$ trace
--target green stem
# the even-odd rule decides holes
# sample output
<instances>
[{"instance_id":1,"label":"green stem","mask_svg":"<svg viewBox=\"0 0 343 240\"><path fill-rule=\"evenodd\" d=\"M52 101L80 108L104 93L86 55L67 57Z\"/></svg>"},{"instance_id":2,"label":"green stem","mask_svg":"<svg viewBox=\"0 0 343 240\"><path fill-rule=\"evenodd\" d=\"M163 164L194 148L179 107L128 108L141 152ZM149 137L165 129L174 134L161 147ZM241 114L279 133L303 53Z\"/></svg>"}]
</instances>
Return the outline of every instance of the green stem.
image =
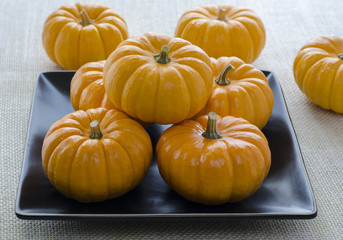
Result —
<instances>
[{"instance_id":1,"label":"green stem","mask_svg":"<svg viewBox=\"0 0 343 240\"><path fill-rule=\"evenodd\" d=\"M218 18L217 16L216 20L227 22L225 21L229 20L226 18L226 14L227 10L222 8L219 8Z\"/></svg>"},{"instance_id":2,"label":"green stem","mask_svg":"<svg viewBox=\"0 0 343 240\"><path fill-rule=\"evenodd\" d=\"M230 71L236 69L230 64L228 64L221 72L219 76L215 81L218 85L224 86L230 84L230 80L227 77L227 76Z\"/></svg>"},{"instance_id":3,"label":"green stem","mask_svg":"<svg viewBox=\"0 0 343 240\"><path fill-rule=\"evenodd\" d=\"M90 128L91 128L89 133L89 137L92 139L100 139L102 138L102 134L100 130L99 124L97 120L95 120L90 123Z\"/></svg>"},{"instance_id":4,"label":"green stem","mask_svg":"<svg viewBox=\"0 0 343 240\"><path fill-rule=\"evenodd\" d=\"M222 138L222 137L221 133L217 130L217 114L213 113L215 112L210 112L208 115L208 119L206 131L204 132L203 132L202 136L209 139L217 139Z\"/></svg>"},{"instance_id":5,"label":"green stem","mask_svg":"<svg viewBox=\"0 0 343 240\"><path fill-rule=\"evenodd\" d=\"M343 60L343 53L339 54L338 53L338 57Z\"/></svg>"},{"instance_id":6,"label":"green stem","mask_svg":"<svg viewBox=\"0 0 343 240\"><path fill-rule=\"evenodd\" d=\"M165 46L162 46L161 51L160 53L154 56L155 59L158 63L165 64L169 63L171 59L170 59L168 55L169 53L169 47L167 45L163 45Z\"/></svg>"},{"instance_id":7,"label":"green stem","mask_svg":"<svg viewBox=\"0 0 343 240\"><path fill-rule=\"evenodd\" d=\"M80 13L81 19L80 23L82 26L86 26L92 24L93 22L89 17L87 13L83 8Z\"/></svg>"}]
</instances>

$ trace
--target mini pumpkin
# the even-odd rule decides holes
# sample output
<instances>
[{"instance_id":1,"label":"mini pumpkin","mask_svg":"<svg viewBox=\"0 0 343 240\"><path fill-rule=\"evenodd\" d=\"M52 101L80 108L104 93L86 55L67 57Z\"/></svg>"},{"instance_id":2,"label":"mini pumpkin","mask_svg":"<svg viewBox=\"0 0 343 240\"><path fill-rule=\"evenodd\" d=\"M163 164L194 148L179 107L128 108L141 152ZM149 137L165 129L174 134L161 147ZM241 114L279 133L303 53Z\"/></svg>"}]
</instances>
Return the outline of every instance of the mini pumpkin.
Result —
<instances>
[{"instance_id":1,"label":"mini pumpkin","mask_svg":"<svg viewBox=\"0 0 343 240\"><path fill-rule=\"evenodd\" d=\"M109 55L123 40L127 39L128 35L127 25L124 19L115 11L108 6L97 3L95 4L84 2L73 4L68 4L61 7L49 15L44 25L42 37L43 46L47 54L52 61L66 69L77 69L85 63L94 61L105 60Z\"/></svg>"},{"instance_id":2,"label":"mini pumpkin","mask_svg":"<svg viewBox=\"0 0 343 240\"><path fill-rule=\"evenodd\" d=\"M236 57L222 57L218 59L211 58L213 66L213 83L214 85L212 93L206 105L199 115L207 114L210 112L214 112L223 117L229 115L237 117L241 117L247 120L261 129L265 126L272 112L273 106L273 93L263 72L252 65L244 63L243 61Z\"/></svg>"},{"instance_id":3,"label":"mini pumpkin","mask_svg":"<svg viewBox=\"0 0 343 240\"><path fill-rule=\"evenodd\" d=\"M109 99L105 91L103 84L103 70L105 61L101 61L97 62L93 62L87 63L78 69L72 79L70 87L70 97L72 105L75 110L86 110L91 108L95 108L102 107L109 109L114 109L114 105L112 103Z\"/></svg>"},{"instance_id":4,"label":"mini pumpkin","mask_svg":"<svg viewBox=\"0 0 343 240\"><path fill-rule=\"evenodd\" d=\"M121 196L136 187L141 181L147 172L151 162L152 156L152 144L149 136L142 126L138 123L130 118L124 113L114 110L107 110L103 108L91 109L86 111L80 110L69 114L52 125L44 138L42 150L42 162L44 171L50 181L56 188L60 192L67 197L83 202L97 202Z\"/></svg>"},{"instance_id":5,"label":"mini pumpkin","mask_svg":"<svg viewBox=\"0 0 343 240\"><path fill-rule=\"evenodd\" d=\"M167 124L176 123L188 118L192 117L203 108L211 93L212 87L212 67L210 59L206 53L198 47L185 40L178 38L173 38L166 34L154 33L145 33L147 34L132 37L122 42L106 61L104 71L104 85L108 96L116 108L125 112L129 115L144 122L154 122L162 124Z\"/></svg>"},{"instance_id":6,"label":"mini pumpkin","mask_svg":"<svg viewBox=\"0 0 343 240\"><path fill-rule=\"evenodd\" d=\"M306 43L300 50L295 58L293 66L294 78L299 88L309 99L313 103L325 109L332 110L338 113L343 113L343 38L335 36L320 36L322 37L315 38Z\"/></svg>"},{"instance_id":7,"label":"mini pumpkin","mask_svg":"<svg viewBox=\"0 0 343 240\"><path fill-rule=\"evenodd\" d=\"M78 69L74 75L71 81L70 90L70 98L72 105L75 110L88 110L88 109L101 107L109 109L116 109L113 104L108 97L105 91L103 84L103 71L105 62L105 61L93 62L87 63ZM145 128L147 128L152 124L138 120L137 121Z\"/></svg>"},{"instance_id":8,"label":"mini pumpkin","mask_svg":"<svg viewBox=\"0 0 343 240\"><path fill-rule=\"evenodd\" d=\"M189 9L179 18L175 32L175 36L183 38L200 47L211 57L218 58L224 56L235 56L241 59L245 62L250 63L254 61L260 54L265 44L266 35L264 26L261 20L254 11L247 8L232 5L225 4L221 5L208 5Z\"/></svg>"},{"instance_id":9,"label":"mini pumpkin","mask_svg":"<svg viewBox=\"0 0 343 240\"><path fill-rule=\"evenodd\" d=\"M254 125L241 118L236 118L231 116L227 116L223 118L218 117L215 113L211 112L208 116L201 116L196 121L188 120L173 126L163 132L157 144L156 149L159 170L162 177L169 186L182 196L191 201L208 205L216 205L228 202L234 202L239 201L253 194L261 185L268 173L271 163L271 155L267 140L261 131Z\"/></svg>"}]
</instances>

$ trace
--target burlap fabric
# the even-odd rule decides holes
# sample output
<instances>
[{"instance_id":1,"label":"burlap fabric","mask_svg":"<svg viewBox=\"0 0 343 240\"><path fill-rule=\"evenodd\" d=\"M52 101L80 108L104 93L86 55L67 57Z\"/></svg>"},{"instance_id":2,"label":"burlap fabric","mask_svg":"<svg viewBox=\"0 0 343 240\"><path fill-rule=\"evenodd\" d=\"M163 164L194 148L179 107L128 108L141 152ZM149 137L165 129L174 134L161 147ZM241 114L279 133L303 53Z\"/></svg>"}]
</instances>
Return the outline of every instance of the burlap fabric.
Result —
<instances>
[{"instance_id":1,"label":"burlap fabric","mask_svg":"<svg viewBox=\"0 0 343 240\"><path fill-rule=\"evenodd\" d=\"M325 0L250 1L246 0L219 1L213 0L172 1L106 0L102 1L122 13L128 24L130 35L140 34L150 31L162 32L173 35L177 20L186 9L204 4L225 2L246 6L256 11L264 21L267 33L267 43L261 55L254 64L261 69L273 71L281 82L292 121L299 140L305 163L317 202L319 216L312 220L251 220L247 219L222 222L209 221L204 219L200 221L127 221L105 222L67 221L28 221L16 219L14 208L17 187L20 176L31 101L38 74L43 71L62 70L49 60L43 49L41 41L42 26L48 14L63 4L73 1L17 0L1 0L0 5L0 120L1 127L0 142L0 239L85 239L89 238L104 239L116 238L121 239L143 238L148 239L156 238L171 239L218 239L222 238L245 239L343 239L343 115L323 110L309 102L296 86L292 72L292 63L297 52L304 43L311 38L327 34L343 35L343 1Z\"/></svg>"}]
</instances>

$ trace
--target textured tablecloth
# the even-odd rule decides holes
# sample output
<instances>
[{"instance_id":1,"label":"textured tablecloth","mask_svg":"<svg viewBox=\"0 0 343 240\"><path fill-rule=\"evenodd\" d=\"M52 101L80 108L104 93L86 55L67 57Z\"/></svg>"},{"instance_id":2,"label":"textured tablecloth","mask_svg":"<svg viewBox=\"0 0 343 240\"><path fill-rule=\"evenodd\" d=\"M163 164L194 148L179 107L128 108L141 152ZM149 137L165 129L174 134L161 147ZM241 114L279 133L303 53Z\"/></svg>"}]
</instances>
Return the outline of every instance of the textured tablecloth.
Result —
<instances>
[{"instance_id":1,"label":"textured tablecloth","mask_svg":"<svg viewBox=\"0 0 343 240\"><path fill-rule=\"evenodd\" d=\"M15 205L16 191L20 176L32 97L38 74L43 71L62 70L58 66L51 62L44 51L41 41L42 26L46 18L51 12L69 1L21 0L1 0L0 5L0 122L1 130L0 143L0 239L31 239L94 238L98 239L119 238L129 238L214 239L221 238L248 239L343 239L343 115L323 110L309 102L297 87L293 79L292 66L295 55L305 41L318 36L331 34L343 36L343 1L321 0L253 1L238 0L226 1L186 0L168 1L157 0L143 1L101 1L120 12L127 21L130 35L142 34L149 31L162 32L173 35L177 21L183 12L191 7L212 3L220 3L224 2L246 6L257 12L265 24L267 35L266 45L261 55L254 63L258 68L273 71L280 81L297 136L317 202L318 216L312 220L252 220L246 219L222 222L205 220L193 221L134 221L100 222L74 221L38 221L20 220L15 215Z\"/></svg>"}]
</instances>

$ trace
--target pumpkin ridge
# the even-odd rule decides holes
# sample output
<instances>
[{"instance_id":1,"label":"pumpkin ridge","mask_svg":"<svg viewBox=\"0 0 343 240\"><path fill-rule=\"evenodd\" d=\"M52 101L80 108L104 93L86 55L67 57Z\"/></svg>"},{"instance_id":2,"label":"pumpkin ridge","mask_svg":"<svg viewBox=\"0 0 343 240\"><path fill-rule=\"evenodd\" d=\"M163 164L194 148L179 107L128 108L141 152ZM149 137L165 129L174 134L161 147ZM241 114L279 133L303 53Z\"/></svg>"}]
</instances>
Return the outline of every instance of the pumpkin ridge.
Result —
<instances>
[{"instance_id":1,"label":"pumpkin ridge","mask_svg":"<svg viewBox=\"0 0 343 240\"><path fill-rule=\"evenodd\" d=\"M157 73L155 73L157 77L158 76L156 83L156 85L155 90L156 88L154 95L154 108L155 110L158 103L157 98L158 100L158 95L161 81L165 78L163 78L161 72L161 68L159 67L155 67L157 68ZM153 114L153 118L156 119L156 116L158 112L156 111L154 111ZM155 72L156 72L156 71L152 71L152 73Z\"/></svg>"},{"instance_id":2,"label":"pumpkin ridge","mask_svg":"<svg viewBox=\"0 0 343 240\"><path fill-rule=\"evenodd\" d=\"M67 27L65 26L70 26L67 24L70 24L70 22L68 23L63 25L56 35L55 34L56 38L51 41L54 43L53 48L54 50L52 51L54 62L60 65L60 61L57 59L56 52L58 49L57 43L58 45L57 39L58 39L60 34L61 34L63 29Z\"/></svg>"},{"instance_id":3,"label":"pumpkin ridge","mask_svg":"<svg viewBox=\"0 0 343 240\"><path fill-rule=\"evenodd\" d=\"M338 66L336 70L336 75L334 77L331 87L330 92L332 91L333 85L335 85L339 79L339 78L341 75L343 71L343 64L342 64L338 65ZM335 95L333 93L330 97L329 101L329 105L331 109L334 108L330 106L334 106L336 104L334 98Z\"/></svg>"},{"instance_id":4,"label":"pumpkin ridge","mask_svg":"<svg viewBox=\"0 0 343 240\"><path fill-rule=\"evenodd\" d=\"M135 75L145 70L147 66L151 65L147 62L145 63L144 63L132 71L128 77L122 88L122 92L120 98L120 105L121 109L125 110L125 112L128 108L126 101L124 100L129 97L129 98L133 97L131 95L129 96L125 95L127 94L122 94L126 91L134 86L137 79ZM135 111L132 117L137 118L137 111L135 108ZM140 80L141 84L144 84L144 80ZM138 90L140 91L143 89L141 88ZM125 105L122 104L123 102L126 103ZM156 100L155 103L156 104L157 104ZM140 96L141 94L137 95ZM153 72L152 70L151 72ZM137 107L136 105L135 107Z\"/></svg>"},{"instance_id":5,"label":"pumpkin ridge","mask_svg":"<svg viewBox=\"0 0 343 240\"><path fill-rule=\"evenodd\" d=\"M252 180L251 179L251 168L250 164L243 164L247 162L246 161L242 164L241 169L243 169L243 174L245 174L246 179ZM251 185L251 183L249 184L245 184L249 186L242 189L241 187L239 190L239 191L244 192L251 192L248 190ZM240 156L240 159L245 159L244 156L243 152L236 150L235 153ZM231 147L227 150L229 151L231 155L231 151L230 150L232 147L236 149L238 147L234 146L236 145L226 144ZM237 174L232 174L234 175L233 180L235 182L240 182L238 181L237 180ZM236 189L232 188L232 195L236 196L237 193L234 190ZM235 141L241 141L245 143L246 142L235 138L234 137ZM237 162L233 161L234 162L233 165L237 167ZM249 197L252 194L248 194ZM244 151L245 154L247 152L245 151Z\"/></svg>"},{"instance_id":6,"label":"pumpkin ridge","mask_svg":"<svg viewBox=\"0 0 343 240\"><path fill-rule=\"evenodd\" d=\"M112 189L112 187L110 183L110 178L109 167L108 160L104 143L104 141L100 141L101 143L104 159L105 167L106 171L107 187L106 186L107 191L105 192L107 192L106 199L107 199L111 196L110 189Z\"/></svg>"},{"instance_id":7,"label":"pumpkin ridge","mask_svg":"<svg viewBox=\"0 0 343 240\"><path fill-rule=\"evenodd\" d=\"M231 173L231 178L230 191L230 195L232 195L233 190L233 186L232 182L234 181L235 177L235 171L233 171L234 168L233 159L236 159L232 156L232 152L230 151L231 147L229 143L226 138L227 137L223 137L223 143L226 145L227 149L227 154L229 158L228 160L229 164L228 164L230 168L229 172Z\"/></svg>"},{"instance_id":8,"label":"pumpkin ridge","mask_svg":"<svg viewBox=\"0 0 343 240\"><path fill-rule=\"evenodd\" d=\"M263 169L263 176L266 177L269 171L271 163L270 165L271 160L267 161L265 160L267 159L271 159L270 155L271 154L266 155L263 153L267 151L262 152L261 148L265 148L261 143L260 145L260 140L258 147L257 145L253 143L247 138L243 140L253 145L251 146L254 146L255 150L259 152L262 157L263 161L264 168ZM262 140L264 140L263 138ZM270 153L270 151L268 152Z\"/></svg>"},{"instance_id":9,"label":"pumpkin ridge","mask_svg":"<svg viewBox=\"0 0 343 240\"><path fill-rule=\"evenodd\" d=\"M211 14L212 15L208 9L199 7L194 7L196 8L190 9L192 10L191 12L187 12L186 15L190 15L194 13L196 13L205 17L210 18L211 18ZM198 16L197 18L199 18Z\"/></svg>"},{"instance_id":10,"label":"pumpkin ridge","mask_svg":"<svg viewBox=\"0 0 343 240\"><path fill-rule=\"evenodd\" d=\"M305 72L304 77L302 83L302 88L303 92L307 95L309 93L305 92L307 88L305 87L307 86L305 86L308 81L311 81L311 78L308 77L308 75L312 74L312 73L316 66L322 63L323 61L324 60L328 58L332 58L330 57L326 56L314 62L314 64L307 68L306 73Z\"/></svg>"},{"instance_id":11,"label":"pumpkin ridge","mask_svg":"<svg viewBox=\"0 0 343 240\"><path fill-rule=\"evenodd\" d=\"M80 140L80 142L76 148L75 146L74 146L70 149L74 149L74 147L75 147L75 148L73 156L71 159L73 159L73 160L69 162L68 173L67 171L68 180L68 184L67 191L66 195L68 196L72 196L70 189L71 189L70 182L71 184L70 175L71 169L77 152L78 152L79 147L88 139L86 138L82 139L84 140Z\"/></svg>"},{"instance_id":12,"label":"pumpkin ridge","mask_svg":"<svg viewBox=\"0 0 343 240\"><path fill-rule=\"evenodd\" d=\"M44 141L49 143L49 145L46 145L42 147L42 150L41 154L43 159L42 160L42 164L44 171L48 172L47 171L48 167L48 164L55 148L61 143L59 142L58 141L56 145L54 142L55 142L54 139L55 135L59 136L58 131L63 131L63 133L64 139L62 138L63 140L67 138L74 135L79 132L79 129L77 128L73 128L67 129L71 131L68 131L66 132L59 128L57 128L49 132L50 134L45 136ZM44 155L44 159L43 157Z\"/></svg>"},{"instance_id":13,"label":"pumpkin ridge","mask_svg":"<svg viewBox=\"0 0 343 240\"><path fill-rule=\"evenodd\" d=\"M94 18L98 21L100 21L104 18L109 17L115 17L122 21L122 22L126 21L124 19L119 13L112 9L108 8L106 9L96 16L98 17Z\"/></svg>"},{"instance_id":14,"label":"pumpkin ridge","mask_svg":"<svg viewBox=\"0 0 343 240\"><path fill-rule=\"evenodd\" d=\"M336 53L335 49L336 50L337 49L336 42L335 43L336 37L335 39L329 38L327 37L326 39L328 43L329 41L330 46L330 51L328 51L329 49L326 49L327 52L332 53Z\"/></svg>"},{"instance_id":15,"label":"pumpkin ridge","mask_svg":"<svg viewBox=\"0 0 343 240\"><path fill-rule=\"evenodd\" d=\"M75 17L76 21L79 21L80 17L79 16L80 11L79 11L77 6L73 4L68 4L61 6L62 7L58 10L63 10L69 13Z\"/></svg>"},{"instance_id":16,"label":"pumpkin ridge","mask_svg":"<svg viewBox=\"0 0 343 240\"><path fill-rule=\"evenodd\" d=\"M53 155L56 155L61 147L66 141L70 141L71 138L79 137L80 138L79 141L83 143L86 139L85 137L77 135L71 135L64 139L55 147L50 156L48 162L46 166L46 174L54 186L56 185L55 178L56 178L56 174L55 172L51 173L49 169L54 168L52 169L56 169L51 166L56 166L56 157ZM67 152L69 148L67 148L63 150ZM73 144L72 142L71 144ZM76 144L75 142L74 144Z\"/></svg>"},{"instance_id":17,"label":"pumpkin ridge","mask_svg":"<svg viewBox=\"0 0 343 240\"><path fill-rule=\"evenodd\" d=\"M180 162L179 158L175 157L175 156L181 148L185 145L190 144L187 142L189 142L187 138L187 141L183 141L183 142L178 144L175 148L173 148L174 150L172 154L171 153L171 158L168 164L169 168L169 169L173 169L171 165L172 165L174 161ZM174 180L170 174L169 173L168 181L171 185L171 186L175 185L173 183L173 179L175 182L175 178ZM181 167L180 169L182 169Z\"/></svg>"},{"instance_id":18,"label":"pumpkin ridge","mask_svg":"<svg viewBox=\"0 0 343 240\"><path fill-rule=\"evenodd\" d=\"M119 142L118 139L116 139L111 136L107 136L106 138L112 139L114 141L123 149L127 156L128 161L129 160L131 167L131 171L133 174L131 176L131 183L129 188L130 190L136 185L135 183L134 174L136 173L134 166L134 164L130 155L126 148L122 145L123 144ZM119 131L121 130L116 130Z\"/></svg>"},{"instance_id":19,"label":"pumpkin ridge","mask_svg":"<svg viewBox=\"0 0 343 240\"><path fill-rule=\"evenodd\" d=\"M246 95L249 100L250 103L247 105L254 106L255 103L248 91L247 92L246 86L239 85L238 88L240 88ZM256 122L257 117L258 113L256 111L254 107L251 107L249 113L249 114L251 117L251 119L249 119L249 122Z\"/></svg>"},{"instance_id":20,"label":"pumpkin ridge","mask_svg":"<svg viewBox=\"0 0 343 240\"><path fill-rule=\"evenodd\" d=\"M208 41L209 32L211 28L210 29L210 24L208 23L206 23L206 30L205 30L203 35L206 37L202 38L201 44L199 45L203 46L204 49L203 49L207 54L208 52L208 48L207 46L209 45L203 43L209 42ZM213 56L216 58L217 58L217 56ZM184 29L186 29L185 27ZM210 55L209 53L208 55Z\"/></svg>"},{"instance_id":21,"label":"pumpkin ridge","mask_svg":"<svg viewBox=\"0 0 343 240\"><path fill-rule=\"evenodd\" d=\"M128 38L127 29L127 24L125 20L124 19L113 16L109 16L102 18L101 21L97 22L96 26L97 25L102 24L107 24L111 26L116 28L121 34L123 36L123 40L124 40ZM109 20L110 17L111 21L112 22L104 22L105 20Z\"/></svg>"},{"instance_id":22,"label":"pumpkin ridge","mask_svg":"<svg viewBox=\"0 0 343 240\"><path fill-rule=\"evenodd\" d=\"M103 53L101 58L104 59L106 59L107 58L106 53L104 41L102 35L101 36L100 32L98 28L100 27L96 24L92 24L94 25L94 30L96 31L97 35L101 41L101 45L100 43L99 46L102 46L102 51Z\"/></svg>"},{"instance_id":23,"label":"pumpkin ridge","mask_svg":"<svg viewBox=\"0 0 343 240\"><path fill-rule=\"evenodd\" d=\"M191 66L184 64L183 61L187 61L184 58L181 59L183 59L180 64L180 59L177 61L173 61L183 67L181 68L184 69L188 69L192 71L193 72L195 71L200 77L205 86L209 87L208 88L208 91L211 92L212 88L212 78L211 81L207 81L206 78L206 74L205 76L204 71L198 71L197 68L202 68L205 66L196 66L196 69L194 65L192 66ZM197 63L197 65L202 65L204 62L197 60L199 59L194 58L195 61L192 62L195 63ZM193 58L188 58L188 62L190 62ZM212 67L206 64L208 66L206 67L210 68ZM207 93L207 95L210 95L210 93Z\"/></svg>"},{"instance_id":24,"label":"pumpkin ridge","mask_svg":"<svg viewBox=\"0 0 343 240\"><path fill-rule=\"evenodd\" d=\"M130 72L130 74L126 77L127 81L125 82L121 88L121 95L117 97L120 101L119 102L119 109L123 109L123 103L122 105L123 100L123 96L124 98L125 96L126 95L122 94L124 90L125 89L127 84L132 77L132 76L136 71L137 69L133 70L135 71ZM121 65L123 64L119 61L115 61L116 62L112 62L114 63L110 65L110 69L106 72L110 72L113 73L117 66L115 65ZM127 60L126 62L131 61L129 60L133 61L136 59L132 59L131 56L128 56L121 58ZM110 100L113 102L113 101L111 98ZM104 79L106 79L105 76ZM104 82L105 84L107 83L105 82ZM106 92L107 94L107 89ZM106 87L105 88L106 90Z\"/></svg>"},{"instance_id":25,"label":"pumpkin ridge","mask_svg":"<svg viewBox=\"0 0 343 240\"><path fill-rule=\"evenodd\" d=\"M130 131L129 129L121 129L124 131L131 134L136 137L136 138L141 140L142 143L143 141L144 148L147 153L150 153L151 151L150 147L146 144L144 143L146 142L145 139L142 138L140 133L139 135L138 132L134 131ZM148 169L149 166L145 166L145 169ZM133 119L132 121L134 121Z\"/></svg>"},{"instance_id":26,"label":"pumpkin ridge","mask_svg":"<svg viewBox=\"0 0 343 240\"><path fill-rule=\"evenodd\" d=\"M331 65L329 66L336 65L334 70L335 74L336 75L334 75L330 78L327 79L331 81L327 81L326 82L327 85L327 82L331 82L330 83L329 91L327 92L331 93L332 92L332 88L334 84L334 82L336 79L336 77L338 73L338 71L337 71L340 66L339 60L336 60L336 62L328 64ZM327 101L327 105L329 109L332 109L330 101L330 96L326 99Z\"/></svg>"},{"instance_id":27,"label":"pumpkin ridge","mask_svg":"<svg viewBox=\"0 0 343 240\"><path fill-rule=\"evenodd\" d=\"M173 67L173 69L177 74L178 75L180 80L184 82L184 83L187 93L187 94L183 97L184 101L187 96L193 96L191 95L190 86L188 85L188 81L184 78L183 78L181 73L180 72L177 68ZM193 109L190 107L193 105L192 102L192 97L188 97L188 99L187 99L189 102L190 103L188 107L188 114L185 116L189 116L187 118L194 115L195 114L191 114Z\"/></svg>"},{"instance_id":28,"label":"pumpkin ridge","mask_svg":"<svg viewBox=\"0 0 343 240\"><path fill-rule=\"evenodd\" d=\"M102 79L98 79L90 83L82 89L81 88L81 93L79 96L78 106L76 106L77 108L76 110L80 109L83 110L87 110L87 105L88 107L91 102L93 104L89 107L92 108L101 107L101 102L99 107L99 104L94 105L95 101L93 101L95 99L90 98L89 95L99 83L102 82ZM83 105L87 104L86 105L86 106ZM90 99L91 101L89 101Z\"/></svg>"},{"instance_id":29,"label":"pumpkin ridge","mask_svg":"<svg viewBox=\"0 0 343 240\"><path fill-rule=\"evenodd\" d=\"M258 48L256 48L254 44L253 37L252 37L250 32L245 24L240 21L237 21L240 26L242 26L242 29L245 29L245 32L247 36L249 36L250 41L251 45L251 51L249 51L253 54L250 55L250 60L246 62L253 62L253 61L258 54L257 52Z\"/></svg>"},{"instance_id":30,"label":"pumpkin ridge","mask_svg":"<svg viewBox=\"0 0 343 240\"><path fill-rule=\"evenodd\" d=\"M309 66L307 68L304 74L302 74L303 76L304 77L300 78L297 76L302 72L297 72L296 81L301 91L304 93L304 81L307 77L306 76L312 71L311 69L315 66L318 61L324 58L326 58L326 56L321 56L321 58L316 61L315 61ZM303 59L300 59L297 65L302 65ZM310 56L307 60L311 59L317 55L312 55L314 56ZM299 66L294 67L297 69L298 67ZM306 53L304 56L307 55ZM302 56L301 58L303 58Z\"/></svg>"},{"instance_id":31,"label":"pumpkin ridge","mask_svg":"<svg viewBox=\"0 0 343 240\"><path fill-rule=\"evenodd\" d=\"M258 85L256 83L254 87L254 85L250 86L252 87L256 90L254 91L258 91L258 95L261 97L262 96L264 100L264 104L268 106L268 109L272 109L272 107L274 106L270 105L270 101L268 101L267 94L265 94L265 90L264 92L261 87ZM266 120L264 120L263 125L264 126L265 126L270 116L271 115L266 114L266 116L268 116ZM258 114L260 114L260 113L255 111L255 120L258 119ZM255 124L259 126L261 125L259 124ZM253 104L254 104L253 100L252 103ZM251 84L253 83L248 82ZM265 110L264 108L263 110Z\"/></svg>"}]
</instances>

